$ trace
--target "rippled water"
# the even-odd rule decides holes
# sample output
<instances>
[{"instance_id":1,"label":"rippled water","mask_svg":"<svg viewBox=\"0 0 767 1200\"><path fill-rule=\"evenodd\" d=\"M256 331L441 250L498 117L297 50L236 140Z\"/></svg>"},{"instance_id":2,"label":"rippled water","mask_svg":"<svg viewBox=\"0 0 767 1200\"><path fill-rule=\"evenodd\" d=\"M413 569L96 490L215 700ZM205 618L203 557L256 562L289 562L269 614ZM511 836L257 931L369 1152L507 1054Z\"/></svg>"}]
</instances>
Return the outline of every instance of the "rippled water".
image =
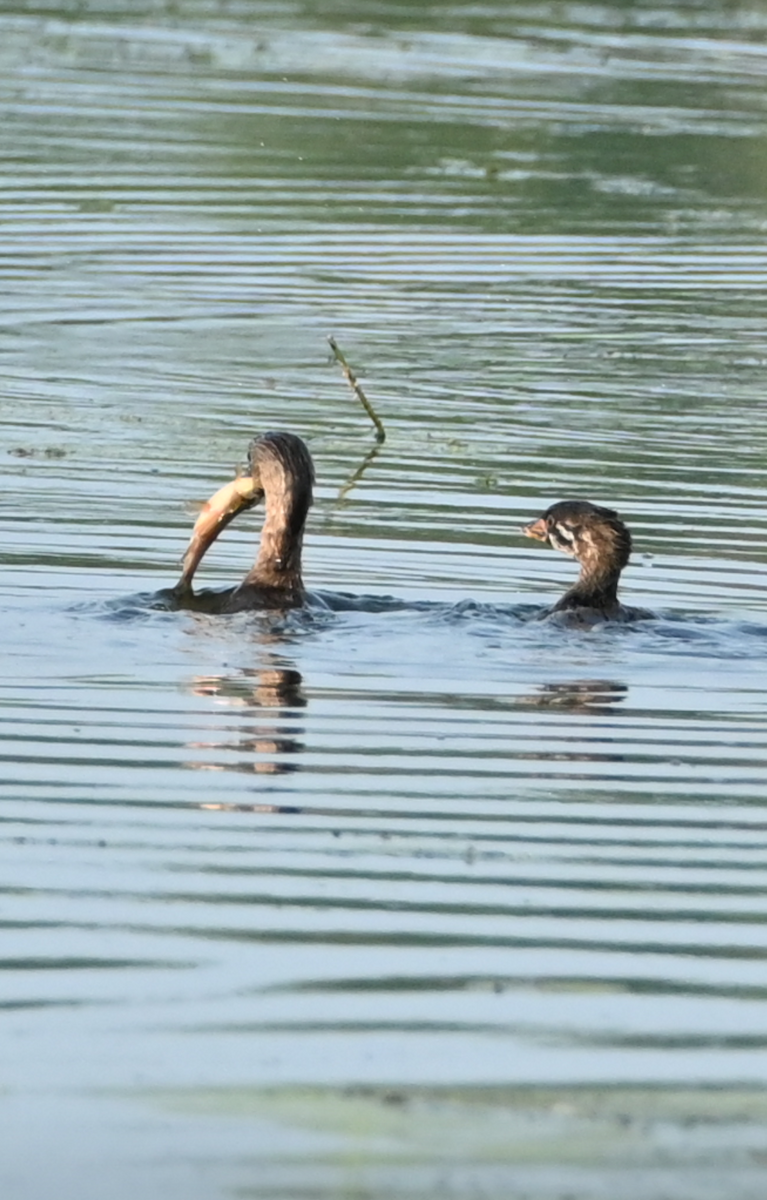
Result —
<instances>
[{"instance_id":1,"label":"rippled water","mask_svg":"<svg viewBox=\"0 0 767 1200\"><path fill-rule=\"evenodd\" d=\"M4 5L0 17L0 271L0 542L3 661L0 777L2 1194L18 1200L156 1197L492 1197L762 1200L766 1154L767 447L764 418L767 20L758 9L625 5L129 3ZM254 432L283 426L308 439L319 477L306 540L305 576L312 591L358 599L296 613L223 617L155 610L152 595L174 582L192 520L188 506L230 477ZM522 538L518 527L569 494L617 506L636 535L622 596L659 614L636 628L563 631L529 618L573 581L573 563ZM204 586L233 584L250 565L258 522L251 513L225 532L200 571ZM382 448L327 353L326 334L336 335L387 424Z\"/></svg>"}]
</instances>

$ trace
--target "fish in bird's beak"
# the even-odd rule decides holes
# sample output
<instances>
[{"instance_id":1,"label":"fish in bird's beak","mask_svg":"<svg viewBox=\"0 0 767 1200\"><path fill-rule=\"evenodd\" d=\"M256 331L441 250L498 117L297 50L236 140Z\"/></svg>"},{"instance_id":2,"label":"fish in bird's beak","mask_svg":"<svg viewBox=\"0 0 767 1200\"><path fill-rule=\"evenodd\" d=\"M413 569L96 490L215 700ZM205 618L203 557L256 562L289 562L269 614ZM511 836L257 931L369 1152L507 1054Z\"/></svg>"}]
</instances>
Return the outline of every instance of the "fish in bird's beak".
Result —
<instances>
[{"instance_id":1,"label":"fish in bird's beak","mask_svg":"<svg viewBox=\"0 0 767 1200\"><path fill-rule=\"evenodd\" d=\"M522 532L527 536L544 542L548 541L548 527L545 519L542 517L526 526L522 526Z\"/></svg>"},{"instance_id":2,"label":"fish in bird's beak","mask_svg":"<svg viewBox=\"0 0 767 1200\"><path fill-rule=\"evenodd\" d=\"M189 544L183 559L181 576L176 590L190 591L194 574L206 551L227 525L243 510L251 507L263 498L264 493L259 483L250 476L241 476L222 487L204 503L193 529Z\"/></svg>"}]
</instances>

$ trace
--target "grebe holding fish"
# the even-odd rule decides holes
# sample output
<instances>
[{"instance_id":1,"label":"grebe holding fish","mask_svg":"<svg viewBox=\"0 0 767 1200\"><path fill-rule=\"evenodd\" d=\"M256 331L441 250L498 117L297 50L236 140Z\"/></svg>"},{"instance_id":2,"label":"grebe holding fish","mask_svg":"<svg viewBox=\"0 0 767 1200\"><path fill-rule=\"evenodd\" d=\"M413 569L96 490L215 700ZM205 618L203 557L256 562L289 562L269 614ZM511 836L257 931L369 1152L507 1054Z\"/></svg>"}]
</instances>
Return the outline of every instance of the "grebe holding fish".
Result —
<instances>
[{"instance_id":1,"label":"grebe holding fish","mask_svg":"<svg viewBox=\"0 0 767 1200\"><path fill-rule=\"evenodd\" d=\"M217 491L205 504L196 523L183 562L182 575L173 592L181 603L194 598L192 583L195 572L206 551L226 526L242 511L264 500L265 514L257 560L241 584L223 596L218 611L226 613L252 609L301 606L306 596L301 574L301 558L304 528L313 497L314 469L310 453L301 438L288 432L267 432L250 442L248 454L249 474L237 478Z\"/></svg>"}]
</instances>

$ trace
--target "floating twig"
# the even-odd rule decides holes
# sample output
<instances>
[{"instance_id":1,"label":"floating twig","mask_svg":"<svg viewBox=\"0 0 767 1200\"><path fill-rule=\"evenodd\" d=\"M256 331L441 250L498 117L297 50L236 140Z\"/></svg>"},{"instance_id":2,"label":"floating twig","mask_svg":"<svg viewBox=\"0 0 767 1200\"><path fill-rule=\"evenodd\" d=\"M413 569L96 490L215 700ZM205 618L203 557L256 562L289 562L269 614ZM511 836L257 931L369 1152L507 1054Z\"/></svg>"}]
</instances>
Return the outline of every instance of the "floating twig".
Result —
<instances>
[{"instance_id":1,"label":"floating twig","mask_svg":"<svg viewBox=\"0 0 767 1200\"><path fill-rule=\"evenodd\" d=\"M355 375L332 335L328 335L328 341L336 360L340 365L350 386L374 424L376 431L376 439L377 443L383 443L387 437L384 426L364 392Z\"/></svg>"}]
</instances>

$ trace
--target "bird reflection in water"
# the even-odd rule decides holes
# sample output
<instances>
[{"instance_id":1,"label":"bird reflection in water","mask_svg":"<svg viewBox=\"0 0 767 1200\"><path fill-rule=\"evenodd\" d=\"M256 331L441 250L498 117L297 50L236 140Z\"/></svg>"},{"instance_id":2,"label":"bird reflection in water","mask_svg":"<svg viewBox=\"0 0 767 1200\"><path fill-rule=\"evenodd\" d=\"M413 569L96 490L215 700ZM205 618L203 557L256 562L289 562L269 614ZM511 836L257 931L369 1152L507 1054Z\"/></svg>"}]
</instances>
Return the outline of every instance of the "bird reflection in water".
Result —
<instances>
[{"instance_id":1,"label":"bird reflection in water","mask_svg":"<svg viewBox=\"0 0 767 1200\"><path fill-rule=\"evenodd\" d=\"M604 717L626 714L620 706L629 692L625 684L607 680L575 680L541 684L533 693L519 697L515 707L525 710L558 712L591 717ZM608 763L625 762L627 757L624 750L603 748L620 739L610 736L610 726L588 726L589 732L579 725L566 727L555 727L549 730L544 750L526 752L522 757L536 761Z\"/></svg>"},{"instance_id":2,"label":"bird reflection in water","mask_svg":"<svg viewBox=\"0 0 767 1200\"><path fill-rule=\"evenodd\" d=\"M607 680L574 680L542 684L531 693L520 698L518 706L528 708L542 708L579 713L598 715L620 714L625 711L617 707L627 698L629 688L624 684Z\"/></svg>"},{"instance_id":3,"label":"bird reflection in water","mask_svg":"<svg viewBox=\"0 0 767 1200\"><path fill-rule=\"evenodd\" d=\"M190 689L195 695L211 697L215 704L241 711L243 719L234 728L228 727L226 740L189 742L192 750L223 750L229 756L234 752L238 759L233 762L190 761L186 764L192 769L218 772L231 771L266 776L280 775L301 770L296 757L304 748L302 723L297 719L296 710L306 708L307 701L302 685L302 676L294 667L271 664L258 668L245 668L233 675L195 676ZM289 813L302 811L296 806L219 802L201 804L204 809Z\"/></svg>"}]
</instances>

